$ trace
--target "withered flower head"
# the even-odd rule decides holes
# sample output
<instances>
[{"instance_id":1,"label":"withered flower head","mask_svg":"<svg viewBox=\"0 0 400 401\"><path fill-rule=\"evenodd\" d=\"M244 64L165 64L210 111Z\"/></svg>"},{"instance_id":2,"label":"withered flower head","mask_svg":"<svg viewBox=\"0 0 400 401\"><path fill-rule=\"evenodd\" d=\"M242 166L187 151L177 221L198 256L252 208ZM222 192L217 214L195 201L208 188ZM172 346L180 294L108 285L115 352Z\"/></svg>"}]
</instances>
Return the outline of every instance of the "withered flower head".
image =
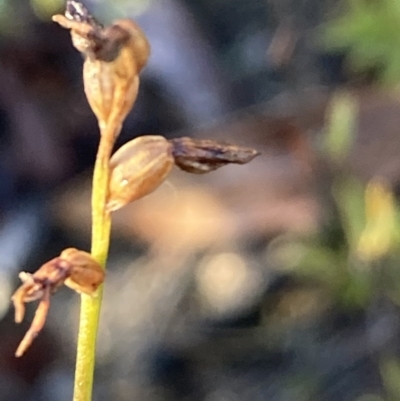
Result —
<instances>
[{"instance_id":1,"label":"withered flower head","mask_svg":"<svg viewBox=\"0 0 400 401\"><path fill-rule=\"evenodd\" d=\"M186 137L171 139L172 148L172 152L175 160L175 164L181 169L187 172L195 174L203 174L217 169L228 164L245 164L249 162L260 153L254 149L210 140L199 140Z\"/></svg>"},{"instance_id":2,"label":"withered flower head","mask_svg":"<svg viewBox=\"0 0 400 401\"><path fill-rule=\"evenodd\" d=\"M149 136L138 137L130 141L120 148L112 157L110 161L110 172L109 195L107 206L108 211L115 211L128 204L151 193L166 179L174 164L174 160L172 156L172 145L162 136Z\"/></svg>"},{"instance_id":3,"label":"withered flower head","mask_svg":"<svg viewBox=\"0 0 400 401\"><path fill-rule=\"evenodd\" d=\"M43 327L46 319L50 303L50 295L56 291L58 287L65 284L77 291L92 295L98 287L104 280L104 272L99 264L93 259L89 253L72 248L68 248L62 252L60 256L53 259L43 265L33 274L21 272L19 276L23 283L17 290L12 297L15 309L15 319L16 323L22 322L25 314L25 303L37 300L41 300L30 328L21 342L16 352L17 357L21 356L31 344Z\"/></svg>"},{"instance_id":4,"label":"withered flower head","mask_svg":"<svg viewBox=\"0 0 400 401\"><path fill-rule=\"evenodd\" d=\"M150 53L150 46L144 34L137 24L128 19L118 20L108 27L103 27L88 11L81 2L74 0L67 2L66 15L55 15L52 19L65 28L71 30L73 44L85 57L83 76L86 96L92 109L99 121L100 126L121 125L126 116L131 109L137 97L139 82L139 73L145 65Z\"/></svg>"}]
</instances>

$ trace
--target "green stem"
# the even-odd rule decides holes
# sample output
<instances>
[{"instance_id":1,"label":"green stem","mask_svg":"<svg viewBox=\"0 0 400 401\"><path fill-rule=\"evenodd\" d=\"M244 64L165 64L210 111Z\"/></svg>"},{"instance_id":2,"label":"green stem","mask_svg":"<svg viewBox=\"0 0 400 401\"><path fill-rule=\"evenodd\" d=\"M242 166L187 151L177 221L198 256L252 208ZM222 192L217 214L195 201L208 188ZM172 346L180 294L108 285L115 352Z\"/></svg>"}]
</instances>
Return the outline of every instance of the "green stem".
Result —
<instances>
[{"instance_id":1,"label":"green stem","mask_svg":"<svg viewBox=\"0 0 400 401\"><path fill-rule=\"evenodd\" d=\"M102 132L95 165L93 178L92 201L92 240L91 255L105 268L107 260L110 240L111 224L111 214L105 211L105 207L107 198L109 175L109 161L113 147L117 129L109 125L109 129L100 127ZM95 363L95 351L103 288L102 285L94 296L81 295L81 303L80 322L78 338L76 370L75 371L74 394L73 401L91 401L92 397L93 378Z\"/></svg>"}]
</instances>

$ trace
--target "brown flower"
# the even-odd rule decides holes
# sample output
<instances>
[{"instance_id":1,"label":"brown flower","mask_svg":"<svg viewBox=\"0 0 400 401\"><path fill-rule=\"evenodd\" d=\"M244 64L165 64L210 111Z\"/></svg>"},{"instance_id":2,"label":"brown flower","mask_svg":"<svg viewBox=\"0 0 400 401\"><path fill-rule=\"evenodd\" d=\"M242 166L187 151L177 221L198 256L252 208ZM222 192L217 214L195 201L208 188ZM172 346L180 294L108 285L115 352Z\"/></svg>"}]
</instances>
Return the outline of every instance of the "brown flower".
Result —
<instances>
[{"instance_id":1,"label":"brown flower","mask_svg":"<svg viewBox=\"0 0 400 401\"><path fill-rule=\"evenodd\" d=\"M137 24L127 19L118 20L108 27L104 27L94 19L83 5L77 1L68 1L65 15L54 15L53 20L65 28L70 30L74 46L84 55L85 59L83 71L85 92L90 105L99 122L101 128L111 127L114 132L119 131L114 127L119 127L131 109L137 97L139 84L139 73L145 65L150 53L150 46L144 34Z\"/></svg>"},{"instance_id":2,"label":"brown flower","mask_svg":"<svg viewBox=\"0 0 400 401\"><path fill-rule=\"evenodd\" d=\"M100 265L93 259L89 253L72 248L68 248L61 253L60 256L53 259L43 265L33 274L21 272L19 276L23 283L17 290L12 297L15 309L15 319L16 323L22 322L25 314L25 303L37 300L40 300L40 302L31 326L21 342L16 352L17 357L21 356L32 343L34 339L43 328L49 308L50 302L50 295L56 291L61 285L65 284L78 292L92 295L104 280L104 272Z\"/></svg>"}]
</instances>

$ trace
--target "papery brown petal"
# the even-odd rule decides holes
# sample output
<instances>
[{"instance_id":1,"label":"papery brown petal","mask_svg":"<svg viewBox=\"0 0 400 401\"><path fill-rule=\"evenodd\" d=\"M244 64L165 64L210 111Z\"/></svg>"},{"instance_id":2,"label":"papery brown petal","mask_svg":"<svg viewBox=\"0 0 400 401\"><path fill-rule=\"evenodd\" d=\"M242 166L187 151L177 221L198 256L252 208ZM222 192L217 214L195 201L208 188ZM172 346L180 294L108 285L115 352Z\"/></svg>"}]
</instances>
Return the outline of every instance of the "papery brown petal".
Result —
<instances>
[{"instance_id":1,"label":"papery brown petal","mask_svg":"<svg viewBox=\"0 0 400 401\"><path fill-rule=\"evenodd\" d=\"M150 55L150 45L145 34L139 26L133 21L129 19L119 19L121 20L116 20L110 28L110 36L113 29L116 28L125 32L128 36L128 40L126 44L133 56L135 60L136 69L136 73L139 74L146 65Z\"/></svg>"},{"instance_id":2,"label":"papery brown petal","mask_svg":"<svg viewBox=\"0 0 400 401\"><path fill-rule=\"evenodd\" d=\"M195 174L203 174L217 169L228 164L245 164L249 162L260 153L254 149L210 140L200 140L187 137L183 137L170 140L172 147L172 152L177 166L184 171Z\"/></svg>"},{"instance_id":3,"label":"papery brown petal","mask_svg":"<svg viewBox=\"0 0 400 401\"><path fill-rule=\"evenodd\" d=\"M86 56L91 56L93 53L94 44L102 40L99 36L100 30L102 28L97 28L86 22L82 22L78 20L75 20L63 15L56 15L52 17L52 20L60 25L65 28L71 30L71 34L72 42L75 48Z\"/></svg>"},{"instance_id":4,"label":"papery brown petal","mask_svg":"<svg viewBox=\"0 0 400 401\"><path fill-rule=\"evenodd\" d=\"M152 192L166 179L174 164L174 160L172 154L172 147L168 140L161 136L141 136L129 142L120 148L112 157L110 161L110 167L111 173L109 187L109 196L106 208L110 211L114 211L119 209L127 204L145 196Z\"/></svg>"},{"instance_id":5,"label":"papery brown petal","mask_svg":"<svg viewBox=\"0 0 400 401\"><path fill-rule=\"evenodd\" d=\"M46 320L50 305L50 288L45 288L44 291L43 296L35 313L35 315L30 328L29 328L24 337L20 343L15 353L15 357L21 357L29 347L30 347L34 340L43 328Z\"/></svg>"},{"instance_id":6,"label":"papery brown petal","mask_svg":"<svg viewBox=\"0 0 400 401\"><path fill-rule=\"evenodd\" d=\"M13 303L15 311L15 317L14 319L16 323L20 323L22 322L25 315L25 297L26 291L25 289L26 287L22 285L16 290L11 299Z\"/></svg>"},{"instance_id":7,"label":"papery brown petal","mask_svg":"<svg viewBox=\"0 0 400 401\"><path fill-rule=\"evenodd\" d=\"M104 270L98 262L89 253L72 248L68 248L61 253L60 257L70 263L71 267L69 276L65 281L65 285L66 285L79 293L83 293L91 295L95 292L100 285L104 282L105 274Z\"/></svg>"}]
</instances>

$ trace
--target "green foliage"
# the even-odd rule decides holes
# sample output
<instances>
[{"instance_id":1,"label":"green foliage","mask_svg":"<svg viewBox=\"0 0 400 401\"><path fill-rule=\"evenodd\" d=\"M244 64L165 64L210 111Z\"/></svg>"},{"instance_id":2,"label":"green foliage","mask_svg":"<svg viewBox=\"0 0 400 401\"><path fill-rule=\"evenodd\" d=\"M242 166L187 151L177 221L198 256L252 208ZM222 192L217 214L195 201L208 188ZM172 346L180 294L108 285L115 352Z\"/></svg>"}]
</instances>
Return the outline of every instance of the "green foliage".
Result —
<instances>
[{"instance_id":1,"label":"green foliage","mask_svg":"<svg viewBox=\"0 0 400 401\"><path fill-rule=\"evenodd\" d=\"M398 400L400 393L400 361L392 358L385 360L381 363L381 374L387 395L387 400Z\"/></svg>"},{"instance_id":2,"label":"green foliage","mask_svg":"<svg viewBox=\"0 0 400 401\"><path fill-rule=\"evenodd\" d=\"M349 177L337 177L333 183L332 190L332 194L337 205L341 220L342 229L346 240L348 249L355 250L365 225L364 187L360 181L351 176Z\"/></svg>"},{"instance_id":3,"label":"green foliage","mask_svg":"<svg viewBox=\"0 0 400 401\"><path fill-rule=\"evenodd\" d=\"M365 184L347 172L345 162L354 139L357 105L349 94L341 93L334 96L328 112L322 157L331 168L332 174L322 178L328 181L328 191L321 200L326 216L330 216L328 225L323 226L315 235L306 238L302 237L285 236L275 240L270 249L271 255L277 264L293 274L319 282L333 299L345 308L366 307L375 295L386 296L396 303L400 303L400 273L398 267L400 260L400 222L399 217L400 211L390 186L386 181L378 177ZM333 233L337 238L333 242L329 237ZM339 230L332 230L332 226L338 226Z\"/></svg>"},{"instance_id":4,"label":"green foliage","mask_svg":"<svg viewBox=\"0 0 400 401\"><path fill-rule=\"evenodd\" d=\"M324 150L328 153L329 157L336 162L340 162L343 158L347 156L354 139L353 137L356 130L356 121L358 113L358 105L355 99L347 92L339 92L332 98L328 113L327 129L324 139Z\"/></svg>"},{"instance_id":5,"label":"green foliage","mask_svg":"<svg viewBox=\"0 0 400 401\"><path fill-rule=\"evenodd\" d=\"M361 397L357 398L357 401L383 401L385 400L381 397L377 395L372 394L368 394Z\"/></svg>"},{"instance_id":6,"label":"green foliage","mask_svg":"<svg viewBox=\"0 0 400 401\"><path fill-rule=\"evenodd\" d=\"M398 82L400 78L400 37L399 33L400 19L400 2L396 0L344 0L343 5L345 10L342 15L324 26L323 43L324 47L333 52L340 50L348 50L348 62L352 68L359 71L363 71L373 68L379 68L381 81L388 84Z\"/></svg>"}]
</instances>

